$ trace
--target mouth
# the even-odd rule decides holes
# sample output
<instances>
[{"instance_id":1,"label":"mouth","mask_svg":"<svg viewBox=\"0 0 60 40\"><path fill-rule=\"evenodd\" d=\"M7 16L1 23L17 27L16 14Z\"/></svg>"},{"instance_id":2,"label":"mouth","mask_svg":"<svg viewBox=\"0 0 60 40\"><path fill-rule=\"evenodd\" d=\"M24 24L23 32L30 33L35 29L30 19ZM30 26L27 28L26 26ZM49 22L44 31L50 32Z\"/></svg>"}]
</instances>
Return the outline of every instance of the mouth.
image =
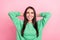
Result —
<instances>
[{"instance_id":1,"label":"mouth","mask_svg":"<svg viewBox=\"0 0 60 40\"><path fill-rule=\"evenodd\" d=\"M32 16L27 17L30 18L32 18Z\"/></svg>"}]
</instances>

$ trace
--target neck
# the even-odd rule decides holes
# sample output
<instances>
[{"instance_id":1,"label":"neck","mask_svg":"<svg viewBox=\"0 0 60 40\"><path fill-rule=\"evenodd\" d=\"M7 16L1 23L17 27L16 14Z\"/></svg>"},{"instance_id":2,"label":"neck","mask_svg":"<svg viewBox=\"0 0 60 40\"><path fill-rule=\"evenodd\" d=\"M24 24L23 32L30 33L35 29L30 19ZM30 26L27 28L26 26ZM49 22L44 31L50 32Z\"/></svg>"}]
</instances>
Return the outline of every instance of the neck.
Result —
<instances>
[{"instance_id":1,"label":"neck","mask_svg":"<svg viewBox=\"0 0 60 40\"><path fill-rule=\"evenodd\" d=\"M29 20L31 21L27 21L30 23L32 23L32 20Z\"/></svg>"}]
</instances>

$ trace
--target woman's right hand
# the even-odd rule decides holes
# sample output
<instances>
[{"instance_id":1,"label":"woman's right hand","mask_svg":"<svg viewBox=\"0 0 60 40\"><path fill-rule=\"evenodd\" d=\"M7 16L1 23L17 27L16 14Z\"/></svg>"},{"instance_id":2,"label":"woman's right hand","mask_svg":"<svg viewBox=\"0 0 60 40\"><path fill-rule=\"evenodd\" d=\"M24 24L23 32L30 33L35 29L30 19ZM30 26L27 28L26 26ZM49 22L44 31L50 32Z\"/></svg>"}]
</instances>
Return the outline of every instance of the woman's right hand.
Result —
<instances>
[{"instance_id":1,"label":"woman's right hand","mask_svg":"<svg viewBox=\"0 0 60 40\"><path fill-rule=\"evenodd\" d=\"M22 13L19 15L23 16L25 14Z\"/></svg>"}]
</instances>

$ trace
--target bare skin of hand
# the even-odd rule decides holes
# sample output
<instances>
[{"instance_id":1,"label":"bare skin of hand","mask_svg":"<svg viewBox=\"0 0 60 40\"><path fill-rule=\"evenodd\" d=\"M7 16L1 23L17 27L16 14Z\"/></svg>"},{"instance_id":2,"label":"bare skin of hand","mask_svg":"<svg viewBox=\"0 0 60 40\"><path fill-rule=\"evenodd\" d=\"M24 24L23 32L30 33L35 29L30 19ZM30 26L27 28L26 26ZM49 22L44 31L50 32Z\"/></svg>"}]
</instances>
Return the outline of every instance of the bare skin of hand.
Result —
<instances>
[{"instance_id":1,"label":"bare skin of hand","mask_svg":"<svg viewBox=\"0 0 60 40\"><path fill-rule=\"evenodd\" d=\"M23 13L21 13L21 16L23 16Z\"/></svg>"},{"instance_id":2,"label":"bare skin of hand","mask_svg":"<svg viewBox=\"0 0 60 40\"><path fill-rule=\"evenodd\" d=\"M37 17L40 17L40 14L36 14Z\"/></svg>"}]
</instances>

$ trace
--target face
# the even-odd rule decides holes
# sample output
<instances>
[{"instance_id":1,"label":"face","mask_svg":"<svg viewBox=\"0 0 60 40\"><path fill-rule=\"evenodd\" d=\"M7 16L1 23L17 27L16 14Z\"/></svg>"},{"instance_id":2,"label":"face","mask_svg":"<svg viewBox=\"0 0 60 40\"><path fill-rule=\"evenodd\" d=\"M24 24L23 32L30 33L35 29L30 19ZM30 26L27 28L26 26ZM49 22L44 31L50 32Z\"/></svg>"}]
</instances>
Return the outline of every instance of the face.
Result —
<instances>
[{"instance_id":1,"label":"face","mask_svg":"<svg viewBox=\"0 0 60 40\"><path fill-rule=\"evenodd\" d=\"M27 16L28 21L32 21L32 20L34 17L34 11L33 10L29 8L26 13L26 18Z\"/></svg>"}]
</instances>

